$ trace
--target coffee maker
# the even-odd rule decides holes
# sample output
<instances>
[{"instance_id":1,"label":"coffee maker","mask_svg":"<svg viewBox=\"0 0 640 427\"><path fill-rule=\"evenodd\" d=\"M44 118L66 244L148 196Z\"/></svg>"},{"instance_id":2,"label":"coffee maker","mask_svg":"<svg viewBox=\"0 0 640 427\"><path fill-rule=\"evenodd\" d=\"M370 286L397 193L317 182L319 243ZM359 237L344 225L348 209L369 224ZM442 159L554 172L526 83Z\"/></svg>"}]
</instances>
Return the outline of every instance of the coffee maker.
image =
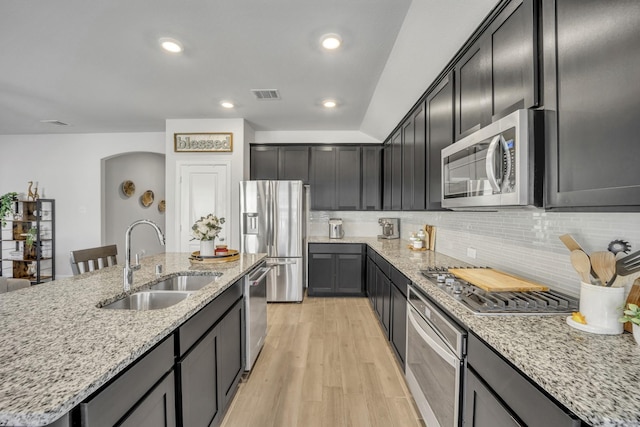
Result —
<instances>
[{"instance_id":1,"label":"coffee maker","mask_svg":"<svg viewBox=\"0 0 640 427\"><path fill-rule=\"evenodd\" d=\"M329 221L329 238L332 239L340 239L344 237L344 231L342 225L343 223L341 218L330 218Z\"/></svg>"},{"instance_id":2,"label":"coffee maker","mask_svg":"<svg viewBox=\"0 0 640 427\"><path fill-rule=\"evenodd\" d=\"M399 218L379 218L378 222L382 229L382 234L377 237L383 239L400 239L399 226Z\"/></svg>"}]
</instances>

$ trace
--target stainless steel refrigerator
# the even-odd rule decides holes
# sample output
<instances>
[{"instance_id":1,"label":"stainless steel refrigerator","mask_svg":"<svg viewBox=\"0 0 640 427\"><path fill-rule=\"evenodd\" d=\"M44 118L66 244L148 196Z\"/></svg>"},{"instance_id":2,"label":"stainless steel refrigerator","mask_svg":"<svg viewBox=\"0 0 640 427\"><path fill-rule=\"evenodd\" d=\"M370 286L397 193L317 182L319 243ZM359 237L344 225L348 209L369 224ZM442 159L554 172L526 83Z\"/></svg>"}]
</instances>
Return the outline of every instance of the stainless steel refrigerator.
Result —
<instances>
[{"instance_id":1,"label":"stainless steel refrigerator","mask_svg":"<svg viewBox=\"0 0 640 427\"><path fill-rule=\"evenodd\" d=\"M258 180L258 181L240 181L241 251L245 253L267 253L267 265L272 267L267 278L267 302L302 302L305 285L306 247L306 227L308 215L308 188L304 186L302 181L276 181Z\"/></svg>"}]
</instances>

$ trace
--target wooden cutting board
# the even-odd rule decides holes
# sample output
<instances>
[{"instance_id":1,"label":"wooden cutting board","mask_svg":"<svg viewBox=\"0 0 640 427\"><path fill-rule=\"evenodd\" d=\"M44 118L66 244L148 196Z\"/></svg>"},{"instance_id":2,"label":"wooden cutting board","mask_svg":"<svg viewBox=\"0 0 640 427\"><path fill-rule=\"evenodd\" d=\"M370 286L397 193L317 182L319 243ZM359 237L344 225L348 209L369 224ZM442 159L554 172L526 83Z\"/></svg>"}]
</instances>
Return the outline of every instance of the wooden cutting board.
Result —
<instances>
[{"instance_id":1,"label":"wooden cutting board","mask_svg":"<svg viewBox=\"0 0 640 427\"><path fill-rule=\"evenodd\" d=\"M449 269L449 271L457 277L466 281L484 290L492 292L523 291L549 291L548 287L497 270L485 268L474 269L473 267L468 269Z\"/></svg>"},{"instance_id":2,"label":"wooden cutting board","mask_svg":"<svg viewBox=\"0 0 640 427\"><path fill-rule=\"evenodd\" d=\"M626 301L625 308L626 310L626 304L632 303L640 306L640 277L634 281L631 290ZM624 325L625 330L631 333L632 331L632 323L627 321Z\"/></svg>"}]
</instances>

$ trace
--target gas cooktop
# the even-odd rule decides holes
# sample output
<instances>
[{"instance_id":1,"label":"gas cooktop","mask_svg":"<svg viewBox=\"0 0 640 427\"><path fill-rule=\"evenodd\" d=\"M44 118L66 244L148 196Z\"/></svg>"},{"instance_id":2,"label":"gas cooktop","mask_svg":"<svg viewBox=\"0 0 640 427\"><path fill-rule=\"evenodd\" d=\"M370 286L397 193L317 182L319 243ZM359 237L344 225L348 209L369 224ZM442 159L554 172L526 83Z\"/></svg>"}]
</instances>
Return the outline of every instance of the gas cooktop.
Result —
<instances>
[{"instance_id":1,"label":"gas cooktop","mask_svg":"<svg viewBox=\"0 0 640 427\"><path fill-rule=\"evenodd\" d=\"M421 270L422 275L456 299L460 303L476 314L489 315L502 315L507 314L530 315L555 314L569 314L574 311L578 311L578 299L552 290L545 291L495 292L488 292L468 282L458 278L449 272L447 267L438 267ZM464 267L450 267L454 268L466 268Z\"/></svg>"}]
</instances>

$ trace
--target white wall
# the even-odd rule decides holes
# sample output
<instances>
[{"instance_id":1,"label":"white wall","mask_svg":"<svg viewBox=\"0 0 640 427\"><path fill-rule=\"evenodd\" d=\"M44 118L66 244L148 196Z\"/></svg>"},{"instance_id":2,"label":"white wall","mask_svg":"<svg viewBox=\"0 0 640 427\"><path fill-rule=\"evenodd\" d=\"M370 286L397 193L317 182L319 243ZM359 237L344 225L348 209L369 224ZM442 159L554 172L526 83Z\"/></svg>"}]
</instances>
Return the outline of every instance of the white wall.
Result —
<instances>
[{"instance_id":1,"label":"white wall","mask_svg":"<svg viewBox=\"0 0 640 427\"><path fill-rule=\"evenodd\" d=\"M165 214L159 210L159 203L166 198L165 193L165 158L163 154L143 152L137 152L115 156L103 161L103 183L101 191L103 196L103 222L102 244L116 244L118 248L118 263L124 264L125 256L125 233L130 224L139 219L147 219L156 223L165 232ZM132 231L131 248L132 260L136 253L145 256L165 252L165 248L160 244L156 232L150 227L145 225L137 227ZM122 183L127 180L131 180L135 185L135 193L129 197L122 190ZM153 192L154 199L150 206L144 206L141 201L141 197L148 190Z\"/></svg>"},{"instance_id":2,"label":"white wall","mask_svg":"<svg viewBox=\"0 0 640 427\"><path fill-rule=\"evenodd\" d=\"M328 236L328 218L333 217L343 217L345 236L376 236L382 232L377 220L381 217L399 217L401 237L406 239L425 224L436 225L436 251L478 266L488 266L544 283L558 290L575 295L579 294L579 280L570 263L569 252L557 237L570 232L587 252L607 250L608 243L615 239L626 239L633 247L633 251L640 250L640 213L567 213L515 210L508 210L501 212L342 212L312 211L310 217L310 236ZM638 274L619 279L616 285L630 285ZM467 255L468 247L476 250L476 259ZM412 253L407 249L407 258Z\"/></svg>"},{"instance_id":3,"label":"white wall","mask_svg":"<svg viewBox=\"0 0 640 427\"><path fill-rule=\"evenodd\" d=\"M101 245L102 200L101 193L101 160L117 154L132 152L145 152L164 153L165 147L164 133L112 133L108 134L0 135L0 195L11 191L26 192L28 187L27 181L39 181L40 197L56 199L56 276L70 276L69 251L76 249L87 248Z\"/></svg>"},{"instance_id":4,"label":"white wall","mask_svg":"<svg viewBox=\"0 0 640 427\"><path fill-rule=\"evenodd\" d=\"M225 227L231 231L230 239L227 243L230 248L239 249L239 224L237 219L239 215L239 182L244 179L245 169L245 152L248 157L248 144L245 140L245 131L248 127L243 119L168 119L166 123L165 145L166 155L166 179L165 186L167 197L166 223L167 227L167 252L179 250L179 229L170 225L179 225L179 208L175 203L179 194L177 184L177 174L176 161L188 161L207 162L207 160L224 160L231 163L231 181L230 185L231 197L231 217L226 219ZM233 132L233 152L215 152L175 153L174 148L174 133L186 133L188 132L200 132L204 133Z\"/></svg>"},{"instance_id":5,"label":"white wall","mask_svg":"<svg viewBox=\"0 0 640 427\"><path fill-rule=\"evenodd\" d=\"M493 0L413 0L395 42L394 46L379 80L361 124L360 130L376 139L384 140L434 80L439 75L463 44L498 2ZM437 40L439 49L425 51L425 40ZM446 2L446 7L441 6Z\"/></svg>"}]
</instances>

